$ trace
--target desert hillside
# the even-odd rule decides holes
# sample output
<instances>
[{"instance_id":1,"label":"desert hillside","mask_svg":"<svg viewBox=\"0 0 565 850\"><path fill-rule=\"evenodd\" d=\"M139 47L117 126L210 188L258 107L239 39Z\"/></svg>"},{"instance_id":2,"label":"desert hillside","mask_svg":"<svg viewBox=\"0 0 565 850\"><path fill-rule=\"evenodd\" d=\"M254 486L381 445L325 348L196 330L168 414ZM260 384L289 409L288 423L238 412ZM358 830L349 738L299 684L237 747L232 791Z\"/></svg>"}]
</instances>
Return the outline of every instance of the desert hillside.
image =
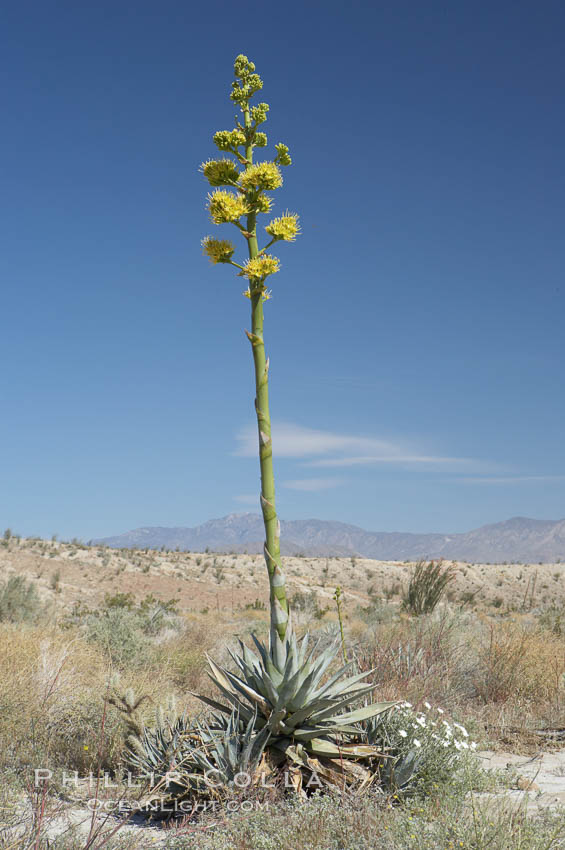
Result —
<instances>
[{"instance_id":1,"label":"desert hillside","mask_svg":"<svg viewBox=\"0 0 565 850\"><path fill-rule=\"evenodd\" d=\"M206 613L216 610L232 613L246 607L262 607L267 601L268 588L263 557L258 555L115 549L101 546L11 537L0 546L0 579L16 573L34 581L43 599L51 601L57 608L68 609L79 601L90 608L99 605L107 594L131 593L136 600L151 595L162 601L177 600L177 607L184 613ZM295 598L298 610L307 601L321 612L334 607L332 598L337 585L341 586L348 611L380 600L398 602L409 581L415 562L381 561L352 557L295 557L283 558L291 598ZM524 611L555 604L561 606L565 603L565 563L498 565L444 561L452 566L454 578L448 592L449 602L466 607Z\"/></svg>"}]
</instances>

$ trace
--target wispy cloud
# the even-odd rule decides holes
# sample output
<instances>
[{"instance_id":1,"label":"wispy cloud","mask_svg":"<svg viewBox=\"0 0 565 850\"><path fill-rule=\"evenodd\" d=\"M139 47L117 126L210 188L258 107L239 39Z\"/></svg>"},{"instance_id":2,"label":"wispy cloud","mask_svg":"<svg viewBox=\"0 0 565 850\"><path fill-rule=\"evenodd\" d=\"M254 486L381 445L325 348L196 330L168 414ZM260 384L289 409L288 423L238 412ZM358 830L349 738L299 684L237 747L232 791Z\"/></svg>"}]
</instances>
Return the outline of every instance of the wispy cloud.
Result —
<instances>
[{"instance_id":1,"label":"wispy cloud","mask_svg":"<svg viewBox=\"0 0 565 850\"><path fill-rule=\"evenodd\" d=\"M283 482L283 486L288 489L313 492L331 489L343 483L343 479L334 477L335 478L330 477L326 478L310 478L290 480Z\"/></svg>"},{"instance_id":2,"label":"wispy cloud","mask_svg":"<svg viewBox=\"0 0 565 850\"><path fill-rule=\"evenodd\" d=\"M291 423L277 422L272 425L273 437L273 442L276 447L277 457L299 458L336 452L347 450L362 449L389 453L394 446L386 441L348 436L309 428ZM239 444L236 454L242 456L255 456L257 452L257 429L253 426L247 426L239 431L237 438Z\"/></svg>"},{"instance_id":3,"label":"wispy cloud","mask_svg":"<svg viewBox=\"0 0 565 850\"><path fill-rule=\"evenodd\" d=\"M258 506L260 501L258 492L257 494L242 494L234 496L234 501L244 504Z\"/></svg>"},{"instance_id":4,"label":"wispy cloud","mask_svg":"<svg viewBox=\"0 0 565 850\"><path fill-rule=\"evenodd\" d=\"M273 426L273 444L277 457L301 459L315 458L304 462L307 467L349 467L363 465L384 463L389 464L468 464L473 462L469 459L431 455L409 450L406 446L387 440L371 437L341 434L329 431L314 429L286 422L275 422ZM238 446L235 454L246 457L255 457L257 453L257 432L255 426L249 426L240 430L237 436Z\"/></svg>"},{"instance_id":5,"label":"wispy cloud","mask_svg":"<svg viewBox=\"0 0 565 850\"><path fill-rule=\"evenodd\" d=\"M530 483L543 482L560 481L565 480L565 475L517 475L515 476L466 476L455 479L462 483L473 484L490 484L499 485L519 483Z\"/></svg>"},{"instance_id":6,"label":"wispy cloud","mask_svg":"<svg viewBox=\"0 0 565 850\"><path fill-rule=\"evenodd\" d=\"M332 458L326 458L308 462L303 465L310 467L348 467L352 466L384 463L403 464L441 464L470 463L471 459L463 458L436 456L403 454L392 454L390 455L374 455Z\"/></svg>"}]
</instances>

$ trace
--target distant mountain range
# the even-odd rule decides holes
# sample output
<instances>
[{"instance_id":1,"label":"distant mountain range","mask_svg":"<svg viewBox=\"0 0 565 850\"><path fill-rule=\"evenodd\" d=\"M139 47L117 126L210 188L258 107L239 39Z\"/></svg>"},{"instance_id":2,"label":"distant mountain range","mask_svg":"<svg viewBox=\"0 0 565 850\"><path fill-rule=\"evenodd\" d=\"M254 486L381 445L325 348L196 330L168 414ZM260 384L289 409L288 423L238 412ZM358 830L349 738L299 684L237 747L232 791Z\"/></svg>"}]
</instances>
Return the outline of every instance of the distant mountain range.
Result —
<instances>
[{"instance_id":1,"label":"distant mountain range","mask_svg":"<svg viewBox=\"0 0 565 850\"><path fill-rule=\"evenodd\" d=\"M369 532L350 524L312 519L281 522L281 551L287 555L326 556L357 556L380 560L416 560L420 558L440 558L479 562L519 561L524 562L551 562L565 558L565 519L554 521L516 517L506 521L483 526L467 533L447 534L419 534L392 532ZM264 539L262 518L257 514L243 513L212 520L192 528L149 527L136 529L117 536L99 539L92 542L116 548L160 548L201 551L262 553Z\"/></svg>"}]
</instances>

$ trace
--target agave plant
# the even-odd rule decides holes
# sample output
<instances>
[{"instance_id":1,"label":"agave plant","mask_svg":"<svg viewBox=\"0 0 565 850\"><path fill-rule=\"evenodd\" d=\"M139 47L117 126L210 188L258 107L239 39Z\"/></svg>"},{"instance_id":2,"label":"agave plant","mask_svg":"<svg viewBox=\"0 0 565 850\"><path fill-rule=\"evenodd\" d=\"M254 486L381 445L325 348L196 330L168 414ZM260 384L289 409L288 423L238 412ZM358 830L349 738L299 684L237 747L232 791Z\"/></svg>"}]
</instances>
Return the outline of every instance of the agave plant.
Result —
<instances>
[{"instance_id":1,"label":"agave plant","mask_svg":"<svg viewBox=\"0 0 565 850\"><path fill-rule=\"evenodd\" d=\"M266 645L253 636L257 653L240 642L241 652L231 654L237 673L219 666L211 659L209 675L224 699L201 695L200 699L214 710L208 720L191 721L185 714L178 716L173 706L156 712L155 727L148 728L124 712L130 731L127 754L130 768L152 780L146 803L149 812L157 800L168 805L173 800L216 795L218 786L227 791L235 786L238 774L244 774L250 783L263 783L267 777L275 780L285 774L285 784L303 792L312 782L340 787L371 783L378 768L387 757L381 736L368 734L368 722L376 720L397 703L391 702L353 706L366 699L375 686L363 682L368 672L349 675L354 662L340 666L333 674L331 668L340 650L339 638L330 646L320 650L319 641L311 647L308 634L298 641L292 631L277 647L276 661ZM128 703L136 705L131 694Z\"/></svg>"},{"instance_id":2,"label":"agave plant","mask_svg":"<svg viewBox=\"0 0 565 850\"><path fill-rule=\"evenodd\" d=\"M199 742L199 729L185 714L178 717L173 723L161 721L158 711L155 726L151 727L144 726L139 735L130 735L128 739L127 756L129 765L138 771L140 775L150 776L160 778L180 767L184 769L191 761L195 750Z\"/></svg>"},{"instance_id":3,"label":"agave plant","mask_svg":"<svg viewBox=\"0 0 565 850\"><path fill-rule=\"evenodd\" d=\"M211 721L199 724L200 746L194 753L195 764L199 767L210 783L213 775L213 786L220 785L228 788L232 788L238 776L245 775L252 779L261 761L270 736L270 729L265 723L260 727L257 723L257 713L253 714L247 722L242 721L238 709L233 709L229 716L214 714Z\"/></svg>"},{"instance_id":4,"label":"agave plant","mask_svg":"<svg viewBox=\"0 0 565 850\"><path fill-rule=\"evenodd\" d=\"M363 738L362 723L385 713L394 703L365 704L374 686L363 681L371 671L352 674L352 662L331 671L340 647L339 639L329 647L311 646L308 634L298 641L293 630L280 554L280 524L276 513L269 400L269 361L265 354L263 305L271 297L265 281L279 271L279 259L265 252L275 243L294 241L300 230L297 215L288 212L270 221L265 228L270 241L259 249L257 223L258 215L270 212L274 200L266 193L282 186L281 168L292 164L287 146L281 143L276 145L277 156L271 161L253 163L254 148L267 146L267 136L258 129L266 120L269 107L264 102L251 107L250 99L264 86L251 61L240 55L235 59L231 98L243 114L233 130L216 132L213 140L220 151L232 157L204 162L201 170L213 189L207 200L212 223L233 225L246 242L248 258L243 264L232 259L237 247L228 240L206 237L203 241L204 252L213 263L232 265L248 283L244 294L251 302L251 332L247 332L254 363L261 487L260 501L265 527L265 555L270 591L270 636L268 646L253 637L257 653L241 643L241 652L231 654L237 672L221 667L209 658L209 674L224 700L202 695L200 699L215 711L210 722L186 726L177 724L138 735L131 762L162 771L167 765L181 771L180 795L199 789L202 776L213 770L228 786L239 772L254 772L262 760L275 770L285 767L296 790L301 790L305 774L334 785L371 782L374 775L371 765L386 756L379 747Z\"/></svg>"},{"instance_id":5,"label":"agave plant","mask_svg":"<svg viewBox=\"0 0 565 850\"><path fill-rule=\"evenodd\" d=\"M129 734L127 738L126 757L129 769L134 771L138 778L145 778L150 787L149 797L146 803L149 807L154 796L164 791L173 798L179 798L193 792L202 792L205 788L199 761L197 757L198 750L201 745L201 731L199 725L185 714L177 715L174 705L169 704L166 712L160 706L155 713L155 725L150 727L143 724L135 730L129 722Z\"/></svg>"},{"instance_id":6,"label":"agave plant","mask_svg":"<svg viewBox=\"0 0 565 850\"><path fill-rule=\"evenodd\" d=\"M276 645L268 647L253 636L258 655L240 641L241 653L230 653L237 669L237 674L219 666L209 657L210 677L223 696L225 703L201 694L200 699L217 711L230 715L234 708L247 723L256 717L256 726L269 731L268 747L285 755L290 748L300 745L311 755L333 758L367 758L377 756L380 751L375 746L358 743L359 729L356 724L385 712L396 703L390 702L366 705L352 710L352 705L361 701L374 689L374 685L361 682L369 673L364 672L345 677L352 667L351 663L341 666L333 675L329 675L331 666L340 650L339 641L323 651L317 653L317 645L311 648L308 634L299 642L292 631L282 641L278 639Z\"/></svg>"},{"instance_id":7,"label":"agave plant","mask_svg":"<svg viewBox=\"0 0 565 850\"><path fill-rule=\"evenodd\" d=\"M128 766L136 772L138 778L146 777L149 787L142 809L154 815L156 802L161 804L157 809L168 813L170 804L188 798L215 796L218 788L231 789L238 775L254 775L262 758L269 735L268 728L256 729L254 716L246 723L241 721L238 712L234 710L229 717L212 715L210 721L190 721L184 714L172 723L162 723L158 717L154 728L145 727L140 735L130 737L127 752Z\"/></svg>"},{"instance_id":8,"label":"agave plant","mask_svg":"<svg viewBox=\"0 0 565 850\"><path fill-rule=\"evenodd\" d=\"M234 225L245 241L249 258L243 265L233 259L237 247L229 241L206 237L203 242L204 252L213 263L234 266L249 283L245 292L251 303L251 331L247 335L251 343L254 364L261 486L260 502L265 526L265 558L269 580L271 627L268 647L254 639L258 655L241 643L241 653L231 655L238 671L233 673L209 660L211 678L224 697L224 703L209 697L200 697L217 711L230 715L235 710L241 719L268 731L268 750L277 750L285 756L344 758L364 758L373 756L376 748L357 743L358 729L355 724L386 711L390 704L367 705L354 710L353 705L368 695L374 686L362 682L367 673L345 676L352 669L347 663L330 677L330 668L339 650L339 642L320 652L310 648L307 636L299 643L294 635L280 556L280 525L276 514L269 398L269 362L265 355L263 305L271 297L265 281L280 270L279 259L265 252L275 243L295 241L300 231L297 214L287 213L273 220L264 228L270 241L259 249L257 222L261 214L270 212L273 202L270 192L280 187L283 181L281 168L291 164L288 148L282 143L276 145L275 160L253 163L254 148L267 146L267 135L258 128L265 123L269 106L263 102L251 107L250 100L264 86L251 61L241 54L235 59L231 98L243 115L232 131L220 131L213 136L219 150L231 157L203 162L202 172L214 190L208 197L208 209L213 223Z\"/></svg>"}]
</instances>

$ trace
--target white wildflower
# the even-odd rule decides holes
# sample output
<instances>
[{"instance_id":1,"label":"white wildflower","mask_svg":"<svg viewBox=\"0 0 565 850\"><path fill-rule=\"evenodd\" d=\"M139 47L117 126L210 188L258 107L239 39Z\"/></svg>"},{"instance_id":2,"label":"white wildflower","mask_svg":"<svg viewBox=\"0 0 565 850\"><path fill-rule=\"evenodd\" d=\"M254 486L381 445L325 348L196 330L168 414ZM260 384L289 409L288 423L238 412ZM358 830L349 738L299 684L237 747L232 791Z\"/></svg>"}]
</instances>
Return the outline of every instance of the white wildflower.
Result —
<instances>
[{"instance_id":1,"label":"white wildflower","mask_svg":"<svg viewBox=\"0 0 565 850\"><path fill-rule=\"evenodd\" d=\"M431 710L431 706L428 702L424 702L424 705L427 710Z\"/></svg>"},{"instance_id":2,"label":"white wildflower","mask_svg":"<svg viewBox=\"0 0 565 850\"><path fill-rule=\"evenodd\" d=\"M413 741L414 747L415 745L418 749L419 748L421 747L421 743L418 739L414 738Z\"/></svg>"},{"instance_id":3,"label":"white wildflower","mask_svg":"<svg viewBox=\"0 0 565 850\"><path fill-rule=\"evenodd\" d=\"M443 714L444 712L444 710L442 708L438 707L437 708L438 713Z\"/></svg>"},{"instance_id":4,"label":"white wildflower","mask_svg":"<svg viewBox=\"0 0 565 850\"><path fill-rule=\"evenodd\" d=\"M405 738L407 737L407 733L405 730L401 729L399 730L398 730L401 737Z\"/></svg>"}]
</instances>

